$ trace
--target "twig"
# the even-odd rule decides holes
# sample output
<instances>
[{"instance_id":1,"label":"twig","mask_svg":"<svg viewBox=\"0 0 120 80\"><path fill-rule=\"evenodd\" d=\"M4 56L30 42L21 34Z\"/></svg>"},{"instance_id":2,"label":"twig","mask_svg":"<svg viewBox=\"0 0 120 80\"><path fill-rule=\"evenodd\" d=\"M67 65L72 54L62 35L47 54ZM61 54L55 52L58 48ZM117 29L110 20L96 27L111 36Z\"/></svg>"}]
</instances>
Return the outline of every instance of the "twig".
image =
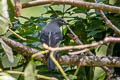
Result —
<instances>
[{"instance_id":1,"label":"twig","mask_svg":"<svg viewBox=\"0 0 120 80\"><path fill-rule=\"evenodd\" d=\"M91 51L88 49L84 49L82 50L73 52L69 52L68 54L73 55L77 55L83 53Z\"/></svg>"},{"instance_id":2,"label":"twig","mask_svg":"<svg viewBox=\"0 0 120 80\"><path fill-rule=\"evenodd\" d=\"M106 37L105 39L95 43L82 45L72 46L59 47L53 48L49 47L45 49L47 49L51 51L60 51L67 50L78 49L82 49L95 47L100 46L107 43L112 42L120 42L120 38L118 37Z\"/></svg>"},{"instance_id":3,"label":"twig","mask_svg":"<svg viewBox=\"0 0 120 80\"><path fill-rule=\"evenodd\" d=\"M42 54L45 54L49 52L49 50L44 50L46 51L40 51L32 55L32 59L33 59Z\"/></svg>"},{"instance_id":4,"label":"twig","mask_svg":"<svg viewBox=\"0 0 120 80\"><path fill-rule=\"evenodd\" d=\"M75 43L79 45L84 44L79 40L78 36L74 35L74 34L67 34L68 37L72 38L75 42ZM71 33L74 32L70 29L69 29L70 27L67 28L70 30Z\"/></svg>"},{"instance_id":5,"label":"twig","mask_svg":"<svg viewBox=\"0 0 120 80\"><path fill-rule=\"evenodd\" d=\"M78 43L80 44L78 45L83 44L79 39L77 35L73 32L71 28L67 25L67 27L72 34L72 35L68 35L71 36L73 35L74 37L74 40Z\"/></svg>"},{"instance_id":6,"label":"twig","mask_svg":"<svg viewBox=\"0 0 120 80\"><path fill-rule=\"evenodd\" d=\"M106 24L109 28L113 29L116 33L120 34L120 29L119 29L114 25L113 25L111 21L107 18L102 10L99 10L100 13ZM97 3L97 1L95 0L93 1Z\"/></svg>"},{"instance_id":7,"label":"twig","mask_svg":"<svg viewBox=\"0 0 120 80\"><path fill-rule=\"evenodd\" d=\"M120 34L120 30L114 25L113 25L111 21L107 18L102 10L99 10L99 11L105 22L108 27L112 29L117 33ZM106 56L112 56L113 50L115 43L109 43L109 45L107 49ZM107 76L110 77L108 76L113 77L114 69L109 67L103 67L104 70L107 69L106 73L107 71ZM98 1L94 0L95 3L98 3L96 2ZM113 76L110 76L111 75Z\"/></svg>"},{"instance_id":8,"label":"twig","mask_svg":"<svg viewBox=\"0 0 120 80\"><path fill-rule=\"evenodd\" d=\"M82 7L81 6L86 8L93 9L102 10L111 12L116 13L120 13L120 7L107 5L105 4L95 3L82 1L76 0L36 0L38 1L33 1L27 2L22 4L22 8L26 8L34 6L43 5L52 3L59 4L63 4L70 5L78 7Z\"/></svg>"},{"instance_id":9,"label":"twig","mask_svg":"<svg viewBox=\"0 0 120 80\"><path fill-rule=\"evenodd\" d=\"M75 34L68 35L69 37L72 38L77 44L79 44L79 45L83 43L80 41L78 37L76 38L76 35ZM107 72L108 74L111 74L111 70L107 67L106 66L101 67L102 69L104 69L105 72ZM90 50L88 53L89 56L94 56L94 54ZM74 74L78 74L76 72L78 72L79 69L79 67L77 69ZM71 33L75 33L70 29ZM88 51L89 49L87 49ZM81 64L79 63L79 65ZM69 27L70 28L70 27ZM75 76L75 75L74 76Z\"/></svg>"},{"instance_id":10,"label":"twig","mask_svg":"<svg viewBox=\"0 0 120 80\"><path fill-rule=\"evenodd\" d=\"M107 18L102 10L99 10L100 13L105 22L107 26L114 30L116 33L120 34L120 30L114 25L113 25L111 21ZM115 43L110 43L107 49L107 54L106 52L107 55L105 56L112 56L113 50L113 46L114 48ZM94 0L95 3L98 3L96 2L98 1Z\"/></svg>"},{"instance_id":11,"label":"twig","mask_svg":"<svg viewBox=\"0 0 120 80\"><path fill-rule=\"evenodd\" d=\"M75 42L75 43L79 45L83 45L83 44L75 33L70 29L70 32L75 34L68 34L68 37L72 38ZM92 56L93 54L90 50L87 55ZM70 28L70 27L69 26L69 28Z\"/></svg>"},{"instance_id":12,"label":"twig","mask_svg":"<svg viewBox=\"0 0 120 80\"><path fill-rule=\"evenodd\" d=\"M42 75L36 75L36 77L45 79L50 80L59 80L55 78ZM24 72L16 71L7 71L7 73L14 74L20 74L24 75Z\"/></svg>"},{"instance_id":13,"label":"twig","mask_svg":"<svg viewBox=\"0 0 120 80\"><path fill-rule=\"evenodd\" d=\"M53 57L54 52L51 52L50 55L51 60L55 63L58 68L66 80L68 80L68 77L66 75L66 73L65 73L60 65L54 57L54 55Z\"/></svg>"},{"instance_id":14,"label":"twig","mask_svg":"<svg viewBox=\"0 0 120 80\"><path fill-rule=\"evenodd\" d=\"M79 70L81 66L81 62L80 64L79 62L78 67L75 72L73 78L72 76L72 80L74 80L74 76L76 76L79 71Z\"/></svg>"},{"instance_id":15,"label":"twig","mask_svg":"<svg viewBox=\"0 0 120 80\"><path fill-rule=\"evenodd\" d=\"M116 33L120 34L120 29L119 29L114 25L112 23L104 14L102 10L100 10L100 12L107 26L114 30Z\"/></svg>"},{"instance_id":16,"label":"twig","mask_svg":"<svg viewBox=\"0 0 120 80\"><path fill-rule=\"evenodd\" d=\"M64 17L65 9L65 4L63 4L63 12L62 19Z\"/></svg>"},{"instance_id":17,"label":"twig","mask_svg":"<svg viewBox=\"0 0 120 80\"><path fill-rule=\"evenodd\" d=\"M57 18L58 17L58 13L57 15L56 11L54 11L54 10L50 5L49 8L53 11Z\"/></svg>"},{"instance_id":18,"label":"twig","mask_svg":"<svg viewBox=\"0 0 120 80\"><path fill-rule=\"evenodd\" d=\"M71 35L67 35L74 40L77 44L82 45L83 45L83 44L78 37L72 30L69 26L67 26L70 31L72 34ZM81 52L79 51L75 53L72 54L74 54L83 52L88 51L88 53L87 55L91 56L90 55L94 56L94 54L90 51L89 50L88 48L86 49L81 50ZM76 76L80 68L81 63L79 63L78 67L75 72L74 75L75 76ZM73 78L72 77L72 79L73 79Z\"/></svg>"},{"instance_id":19,"label":"twig","mask_svg":"<svg viewBox=\"0 0 120 80\"><path fill-rule=\"evenodd\" d=\"M18 37L19 38L25 41L28 39L22 37L22 36L19 35L15 32L9 28L8 30Z\"/></svg>"}]
</instances>

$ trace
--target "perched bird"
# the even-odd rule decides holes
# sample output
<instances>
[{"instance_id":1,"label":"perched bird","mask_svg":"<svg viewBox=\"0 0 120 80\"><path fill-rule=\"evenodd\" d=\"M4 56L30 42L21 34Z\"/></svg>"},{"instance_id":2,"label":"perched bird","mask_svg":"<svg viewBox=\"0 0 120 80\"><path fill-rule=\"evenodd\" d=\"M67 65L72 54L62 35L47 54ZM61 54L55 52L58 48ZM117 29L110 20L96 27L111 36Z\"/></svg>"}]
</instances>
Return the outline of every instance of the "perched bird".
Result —
<instances>
[{"instance_id":1,"label":"perched bird","mask_svg":"<svg viewBox=\"0 0 120 80\"><path fill-rule=\"evenodd\" d=\"M44 43L51 47L58 47L63 37L62 33L60 29L60 28L62 25L66 25L69 23L66 23L63 19L59 18L56 18L52 19L50 23L49 23L44 27L43 28L40 33L40 42L43 43ZM50 58L50 54L49 52L47 56L48 58L47 57L48 63L48 67L49 71L54 71L56 66ZM56 59L56 53L55 51L54 56Z\"/></svg>"}]
</instances>

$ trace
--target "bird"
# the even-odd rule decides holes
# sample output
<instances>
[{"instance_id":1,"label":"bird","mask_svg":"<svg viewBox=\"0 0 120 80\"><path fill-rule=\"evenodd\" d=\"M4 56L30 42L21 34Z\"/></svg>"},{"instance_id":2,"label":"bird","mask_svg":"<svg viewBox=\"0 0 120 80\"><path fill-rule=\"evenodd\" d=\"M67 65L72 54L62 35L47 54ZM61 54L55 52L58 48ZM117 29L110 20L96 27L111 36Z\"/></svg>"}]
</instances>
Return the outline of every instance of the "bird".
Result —
<instances>
[{"instance_id":1,"label":"bird","mask_svg":"<svg viewBox=\"0 0 120 80\"><path fill-rule=\"evenodd\" d=\"M40 33L40 42L43 44L44 43L48 45L49 47L53 47L54 48L59 46L61 41L63 37L62 33L60 29L60 27L64 25L68 25L67 21L66 23L62 18L56 18L52 19L45 27L43 27ZM48 68L49 71L51 72L55 71L55 67L56 67L55 63L50 59L50 53L47 53ZM55 51L53 56L56 58L56 53Z\"/></svg>"}]
</instances>

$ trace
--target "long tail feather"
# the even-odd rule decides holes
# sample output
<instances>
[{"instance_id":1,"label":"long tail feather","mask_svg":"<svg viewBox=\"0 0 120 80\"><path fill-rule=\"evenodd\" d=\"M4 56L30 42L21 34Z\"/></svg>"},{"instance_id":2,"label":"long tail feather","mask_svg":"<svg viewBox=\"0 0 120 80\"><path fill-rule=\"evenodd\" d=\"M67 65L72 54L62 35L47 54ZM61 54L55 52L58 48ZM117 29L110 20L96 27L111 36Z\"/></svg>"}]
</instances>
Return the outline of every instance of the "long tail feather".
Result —
<instances>
[{"instance_id":1,"label":"long tail feather","mask_svg":"<svg viewBox=\"0 0 120 80\"><path fill-rule=\"evenodd\" d=\"M48 61L48 69L50 72L55 71L56 65L51 59L50 57L50 53L47 59ZM54 57L56 58L56 53L54 53Z\"/></svg>"}]
</instances>

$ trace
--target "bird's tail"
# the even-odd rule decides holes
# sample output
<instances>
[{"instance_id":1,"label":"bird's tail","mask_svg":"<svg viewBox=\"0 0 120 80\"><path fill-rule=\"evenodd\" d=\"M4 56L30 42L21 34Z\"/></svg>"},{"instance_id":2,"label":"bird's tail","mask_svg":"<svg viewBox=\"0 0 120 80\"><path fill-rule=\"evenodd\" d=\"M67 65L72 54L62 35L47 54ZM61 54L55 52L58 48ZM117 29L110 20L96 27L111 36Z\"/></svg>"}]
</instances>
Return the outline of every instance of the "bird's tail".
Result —
<instances>
[{"instance_id":1,"label":"bird's tail","mask_svg":"<svg viewBox=\"0 0 120 80\"><path fill-rule=\"evenodd\" d=\"M51 60L50 55L50 53L47 59L48 63L48 70L51 72L55 70L56 66L56 64ZM54 56L55 59L56 57L56 51L53 56Z\"/></svg>"}]
</instances>

